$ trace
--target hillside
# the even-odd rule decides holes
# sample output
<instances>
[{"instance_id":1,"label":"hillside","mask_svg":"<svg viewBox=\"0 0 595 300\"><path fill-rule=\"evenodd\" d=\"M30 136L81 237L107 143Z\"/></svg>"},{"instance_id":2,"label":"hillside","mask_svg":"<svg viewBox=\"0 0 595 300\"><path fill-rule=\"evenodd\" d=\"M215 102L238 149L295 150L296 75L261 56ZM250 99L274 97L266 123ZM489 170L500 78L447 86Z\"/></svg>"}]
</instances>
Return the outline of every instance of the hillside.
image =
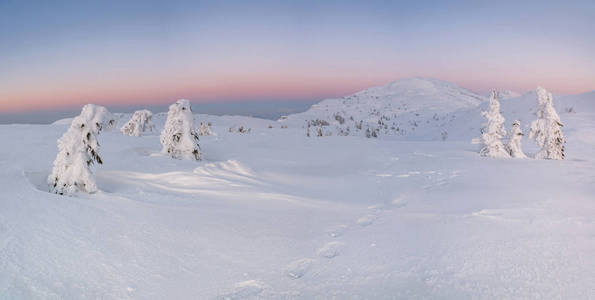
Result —
<instances>
[{"instance_id":1,"label":"hillside","mask_svg":"<svg viewBox=\"0 0 595 300\"><path fill-rule=\"evenodd\" d=\"M344 136L388 137L401 140L454 140L467 141L479 135L484 122L481 112L487 109L487 97L479 95L448 82L425 78L410 78L396 81L383 86L374 87L340 99L328 99L314 105L305 112L291 115L278 121L292 127L302 127L305 135L309 130L311 136L317 136L319 131L325 136L339 135ZM523 128L528 131L530 122L534 120L537 100L534 90L522 95L512 91L501 91L500 96L502 114L507 121L506 126L510 126L513 120L520 120ZM587 114L595 112L595 91L578 95L554 95L554 103L563 119L569 114L572 119L574 113Z\"/></svg>"},{"instance_id":2,"label":"hillside","mask_svg":"<svg viewBox=\"0 0 595 300\"><path fill-rule=\"evenodd\" d=\"M434 79L422 78L411 78L396 81L383 86L370 88L344 98L324 100L312 106L308 111L290 116L285 120L280 120L294 126L305 126L309 123L312 131L317 131L316 127L322 127L323 135L337 135L374 136L387 135L422 140L443 138L443 133L440 129L456 119L458 112L475 108L487 99L482 96L448 82Z\"/></svg>"}]
</instances>

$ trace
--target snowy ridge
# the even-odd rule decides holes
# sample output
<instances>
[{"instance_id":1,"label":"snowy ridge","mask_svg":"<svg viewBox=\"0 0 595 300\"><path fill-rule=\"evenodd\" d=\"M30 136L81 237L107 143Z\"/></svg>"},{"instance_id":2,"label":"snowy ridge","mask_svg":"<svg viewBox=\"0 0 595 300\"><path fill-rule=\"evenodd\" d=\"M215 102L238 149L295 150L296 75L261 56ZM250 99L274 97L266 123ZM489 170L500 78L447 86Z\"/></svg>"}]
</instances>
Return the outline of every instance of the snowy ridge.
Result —
<instances>
[{"instance_id":1,"label":"snowy ridge","mask_svg":"<svg viewBox=\"0 0 595 300\"><path fill-rule=\"evenodd\" d=\"M344 98L324 100L302 113L291 115L279 121L293 127L302 127L305 135L308 131L307 124L310 123L310 135L315 137L320 126L323 136L339 135L364 136L375 138L389 137L404 140L456 140L467 141L480 135L482 126L485 121L480 112L488 110L488 99L449 82L425 78L410 78L396 81L383 86L370 88ZM534 90L521 95L513 91L505 90L499 93L499 97L506 128L510 128L514 120L521 120L521 127L525 132L536 117L537 96ZM595 91L577 95L554 95L554 105L563 118L566 114L595 112Z\"/></svg>"},{"instance_id":2,"label":"snowy ridge","mask_svg":"<svg viewBox=\"0 0 595 300\"><path fill-rule=\"evenodd\" d=\"M485 97L451 83L435 79L423 78L410 78L392 82L386 85L367 89L352 95L337 99L328 99L314 105L307 112L291 115L285 121L289 124L297 125L312 122L311 126L318 126L321 120L327 127L323 129L325 135L343 135L370 136L391 135L417 139L439 139L444 138L440 128L453 121L456 117L455 112L474 108L487 100Z\"/></svg>"},{"instance_id":3,"label":"snowy ridge","mask_svg":"<svg viewBox=\"0 0 595 300\"><path fill-rule=\"evenodd\" d=\"M514 98L521 96L523 94L514 91L508 90L499 90L499 99L501 100L505 99Z\"/></svg>"}]
</instances>

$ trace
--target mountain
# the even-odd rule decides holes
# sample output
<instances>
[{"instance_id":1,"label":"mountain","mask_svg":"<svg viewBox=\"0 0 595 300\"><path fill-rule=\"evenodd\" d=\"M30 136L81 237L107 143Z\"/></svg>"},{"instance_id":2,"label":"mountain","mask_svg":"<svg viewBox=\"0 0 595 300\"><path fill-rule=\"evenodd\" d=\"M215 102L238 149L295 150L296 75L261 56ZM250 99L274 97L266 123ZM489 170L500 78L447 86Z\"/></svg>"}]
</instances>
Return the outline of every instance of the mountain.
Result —
<instances>
[{"instance_id":1,"label":"mountain","mask_svg":"<svg viewBox=\"0 0 595 300\"><path fill-rule=\"evenodd\" d=\"M468 140L478 136L485 121L480 112L487 110L487 97L478 94L448 82L429 78L411 78L392 82L383 86L373 87L343 98L324 100L302 113L291 115L280 121L291 127L303 127L305 134L326 136L333 135L379 137L389 137L394 139L415 140ZM535 109L537 105L537 98L535 92L531 91L521 95L512 91L505 90L500 92L501 111L506 120L507 128L515 120L521 120L522 128L527 132L531 122L535 119ZM554 104L563 120L569 116L573 123L572 113L595 113L595 91L577 95L554 95Z\"/></svg>"},{"instance_id":2,"label":"mountain","mask_svg":"<svg viewBox=\"0 0 595 300\"><path fill-rule=\"evenodd\" d=\"M392 82L383 86L373 87L343 98L323 100L305 112L292 115L283 121L294 126L300 125L315 131L314 134L333 135L363 135L370 136L387 135L421 139L444 139L444 133L438 129L445 126L456 118L456 112L468 110L476 107L486 101L486 97L480 95L451 83L435 79L425 78L410 78Z\"/></svg>"},{"instance_id":3,"label":"mountain","mask_svg":"<svg viewBox=\"0 0 595 300\"><path fill-rule=\"evenodd\" d=\"M511 90L498 90L499 99L503 100L506 99L515 98L521 96L522 96L522 94ZM486 98L487 96L489 98L491 94L491 92L490 92L486 94Z\"/></svg>"}]
</instances>

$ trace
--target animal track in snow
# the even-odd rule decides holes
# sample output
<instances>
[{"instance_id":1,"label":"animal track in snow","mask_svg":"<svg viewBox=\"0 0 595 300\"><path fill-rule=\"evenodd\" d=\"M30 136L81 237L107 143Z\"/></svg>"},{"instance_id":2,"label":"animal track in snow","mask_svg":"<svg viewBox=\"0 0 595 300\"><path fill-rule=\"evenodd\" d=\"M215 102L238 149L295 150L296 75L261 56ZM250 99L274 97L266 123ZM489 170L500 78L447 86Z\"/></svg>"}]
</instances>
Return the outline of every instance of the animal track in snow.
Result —
<instances>
[{"instance_id":1,"label":"animal track in snow","mask_svg":"<svg viewBox=\"0 0 595 300\"><path fill-rule=\"evenodd\" d=\"M383 204L378 204L376 205L372 205L367 207L369 211L378 212L383 211L385 209L385 205Z\"/></svg>"},{"instance_id":2,"label":"animal track in snow","mask_svg":"<svg viewBox=\"0 0 595 300\"><path fill-rule=\"evenodd\" d=\"M380 173L375 175L378 177L392 177L393 175L394 174L384 173Z\"/></svg>"},{"instance_id":3,"label":"animal track in snow","mask_svg":"<svg viewBox=\"0 0 595 300\"><path fill-rule=\"evenodd\" d=\"M285 274L289 277L295 279L301 278L302 277L307 273L311 266L314 261L313 259L307 258L302 258L291 263L286 266Z\"/></svg>"},{"instance_id":4,"label":"animal track in snow","mask_svg":"<svg viewBox=\"0 0 595 300\"><path fill-rule=\"evenodd\" d=\"M364 227L369 225L373 224L376 219L378 218L376 215L372 214L368 214L366 215L361 217L357 220L357 224Z\"/></svg>"},{"instance_id":5,"label":"animal track in snow","mask_svg":"<svg viewBox=\"0 0 595 300\"><path fill-rule=\"evenodd\" d=\"M326 230L326 233L330 236L334 238L336 238L342 235L348 230L348 226L346 225L340 224L342 225L337 225L329 228L329 229Z\"/></svg>"},{"instance_id":6,"label":"animal track in snow","mask_svg":"<svg viewBox=\"0 0 595 300\"><path fill-rule=\"evenodd\" d=\"M340 254L340 250L344 247L344 243L338 242L329 242L319 249L317 253L320 256L331 259L339 255Z\"/></svg>"},{"instance_id":7,"label":"animal track in snow","mask_svg":"<svg viewBox=\"0 0 595 300\"><path fill-rule=\"evenodd\" d=\"M434 155L425 153L423 153L415 151L414 153L413 151L413 155L417 156L430 157L434 157Z\"/></svg>"},{"instance_id":8,"label":"animal track in snow","mask_svg":"<svg viewBox=\"0 0 595 300\"><path fill-rule=\"evenodd\" d=\"M235 285L232 291L219 297L219 299L231 300L238 299L245 299L256 298L265 290L266 286L263 282L256 280L250 280L246 281L240 282Z\"/></svg>"},{"instance_id":9,"label":"animal track in snow","mask_svg":"<svg viewBox=\"0 0 595 300\"><path fill-rule=\"evenodd\" d=\"M407 205L406 197L402 195L399 196L393 200L392 199L392 203L396 208L400 208L403 207Z\"/></svg>"}]
</instances>

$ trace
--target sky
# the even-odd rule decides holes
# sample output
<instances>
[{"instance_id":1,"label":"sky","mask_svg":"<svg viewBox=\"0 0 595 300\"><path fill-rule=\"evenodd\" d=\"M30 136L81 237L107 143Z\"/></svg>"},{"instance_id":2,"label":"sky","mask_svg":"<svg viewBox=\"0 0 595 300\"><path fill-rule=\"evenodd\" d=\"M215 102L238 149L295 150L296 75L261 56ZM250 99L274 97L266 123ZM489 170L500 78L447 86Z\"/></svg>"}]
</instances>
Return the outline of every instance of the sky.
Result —
<instances>
[{"instance_id":1,"label":"sky","mask_svg":"<svg viewBox=\"0 0 595 300\"><path fill-rule=\"evenodd\" d=\"M52 110L61 111L78 108L87 103L126 107L164 105L182 97L198 103L310 101L347 95L369 87L408 77L421 76L442 79L479 92L495 89L507 89L523 92L540 85L556 93L579 93L595 90L595 1L222 1L24 1L0 0L0 115Z\"/></svg>"}]
</instances>

